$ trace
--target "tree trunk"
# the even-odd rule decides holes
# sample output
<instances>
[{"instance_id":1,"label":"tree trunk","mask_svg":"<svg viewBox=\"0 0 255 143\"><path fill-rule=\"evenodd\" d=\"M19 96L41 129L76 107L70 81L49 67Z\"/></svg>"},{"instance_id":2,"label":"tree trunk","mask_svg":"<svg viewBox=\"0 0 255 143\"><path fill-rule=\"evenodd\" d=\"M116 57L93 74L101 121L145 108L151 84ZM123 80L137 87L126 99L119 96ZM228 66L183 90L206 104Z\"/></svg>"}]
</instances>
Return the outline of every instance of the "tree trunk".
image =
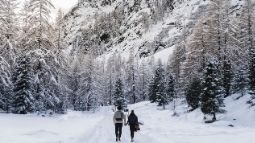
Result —
<instances>
[{"instance_id":1,"label":"tree trunk","mask_svg":"<svg viewBox=\"0 0 255 143\"><path fill-rule=\"evenodd\" d=\"M217 114L213 113L213 117L212 121L216 121L216 115Z\"/></svg>"}]
</instances>

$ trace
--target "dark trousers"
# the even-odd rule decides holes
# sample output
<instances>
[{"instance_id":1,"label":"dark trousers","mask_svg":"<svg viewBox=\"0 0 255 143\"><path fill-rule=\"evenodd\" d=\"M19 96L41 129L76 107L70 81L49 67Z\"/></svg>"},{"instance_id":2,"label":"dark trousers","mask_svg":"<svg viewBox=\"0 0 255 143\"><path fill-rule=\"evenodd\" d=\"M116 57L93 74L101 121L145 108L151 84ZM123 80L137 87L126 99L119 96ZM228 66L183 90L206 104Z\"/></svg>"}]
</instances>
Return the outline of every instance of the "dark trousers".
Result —
<instances>
[{"instance_id":1,"label":"dark trousers","mask_svg":"<svg viewBox=\"0 0 255 143\"><path fill-rule=\"evenodd\" d=\"M131 124L130 127L131 139L135 138L134 137L134 132L136 131L135 126L135 124Z\"/></svg>"},{"instance_id":2,"label":"dark trousers","mask_svg":"<svg viewBox=\"0 0 255 143\"><path fill-rule=\"evenodd\" d=\"M121 138L122 132L123 123L116 123L115 126L115 130L116 138Z\"/></svg>"}]
</instances>

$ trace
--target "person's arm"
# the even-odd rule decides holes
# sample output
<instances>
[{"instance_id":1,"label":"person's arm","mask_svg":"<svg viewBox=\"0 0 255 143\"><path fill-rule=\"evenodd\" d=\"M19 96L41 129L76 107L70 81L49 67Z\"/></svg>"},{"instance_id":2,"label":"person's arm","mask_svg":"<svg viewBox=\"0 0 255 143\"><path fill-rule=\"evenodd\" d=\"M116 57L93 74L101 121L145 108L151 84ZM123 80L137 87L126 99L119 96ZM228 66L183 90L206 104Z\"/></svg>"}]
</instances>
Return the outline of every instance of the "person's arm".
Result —
<instances>
[{"instance_id":1,"label":"person's arm","mask_svg":"<svg viewBox=\"0 0 255 143\"><path fill-rule=\"evenodd\" d=\"M116 123L115 114L117 113L114 113L113 120L114 125Z\"/></svg>"},{"instance_id":2,"label":"person's arm","mask_svg":"<svg viewBox=\"0 0 255 143\"><path fill-rule=\"evenodd\" d=\"M128 123L127 122L126 120L126 116L123 112L124 117L123 115L124 120L124 124Z\"/></svg>"}]
</instances>

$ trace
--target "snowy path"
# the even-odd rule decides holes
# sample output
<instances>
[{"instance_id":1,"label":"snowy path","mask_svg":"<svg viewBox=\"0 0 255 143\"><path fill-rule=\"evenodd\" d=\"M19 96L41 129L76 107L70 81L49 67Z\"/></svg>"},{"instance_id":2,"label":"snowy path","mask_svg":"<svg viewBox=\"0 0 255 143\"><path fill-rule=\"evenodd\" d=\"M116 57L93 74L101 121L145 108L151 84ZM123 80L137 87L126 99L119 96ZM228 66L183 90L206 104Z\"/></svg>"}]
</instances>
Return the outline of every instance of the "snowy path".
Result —
<instances>
[{"instance_id":1,"label":"snowy path","mask_svg":"<svg viewBox=\"0 0 255 143\"><path fill-rule=\"evenodd\" d=\"M113 120L113 114L112 112L108 112L98 125L97 124L93 130L94 131L87 135L83 137L84 142L81 141L81 143L111 143L115 142L115 138ZM151 137L145 134L139 133L136 134L137 138L135 142L138 143L158 143L158 141ZM121 143L129 143L131 139L130 136L129 126L123 126L123 131L121 139ZM140 108L136 108L134 109L138 109Z\"/></svg>"},{"instance_id":2,"label":"snowy path","mask_svg":"<svg viewBox=\"0 0 255 143\"><path fill-rule=\"evenodd\" d=\"M64 115L53 117L39 117L35 115L14 115L0 114L0 143L115 143L114 127L112 119L113 113L109 108L106 108L96 114L89 113L71 112L66 115ZM171 111L167 110L164 111L158 110L156 106L146 102L145 102L130 106L130 108L135 110L140 120L144 122L140 132L136 133L135 138L135 143L225 143L229 142L234 143L255 143L255 124L248 126L239 125L229 120L224 120L217 122L214 124L206 124L202 123L201 117L195 113L187 115L185 114L180 117L171 117ZM129 127L127 126L123 128L123 134L121 143L130 143L130 138ZM234 128L228 126L230 123L235 124Z\"/></svg>"},{"instance_id":3,"label":"snowy path","mask_svg":"<svg viewBox=\"0 0 255 143\"><path fill-rule=\"evenodd\" d=\"M184 118L171 117L172 112L168 110L164 111L157 110L157 106L153 106L149 103L142 103L131 106L131 109L134 109L140 118L145 124L144 126L141 126L141 131L135 134L135 143L216 143L214 142L223 143L227 142L236 143L255 143L255 137L254 139L255 131L255 127L245 127L241 126L233 128L227 126L230 122L221 122L214 124L205 124L201 122L190 122ZM92 133L84 137L84 142L80 143L111 143L115 142L114 129L112 122L112 112L108 112L102 120L94 129L95 133ZM129 127L127 126L123 128L123 134L121 143L130 143L130 138Z\"/></svg>"}]
</instances>

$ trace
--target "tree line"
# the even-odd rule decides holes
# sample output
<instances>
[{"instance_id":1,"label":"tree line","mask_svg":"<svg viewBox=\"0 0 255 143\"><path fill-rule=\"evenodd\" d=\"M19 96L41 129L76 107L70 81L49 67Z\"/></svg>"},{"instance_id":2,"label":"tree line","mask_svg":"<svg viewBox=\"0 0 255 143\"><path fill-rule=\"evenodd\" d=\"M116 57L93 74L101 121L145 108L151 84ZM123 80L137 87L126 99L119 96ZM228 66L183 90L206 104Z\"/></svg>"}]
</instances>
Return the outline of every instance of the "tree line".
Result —
<instances>
[{"instance_id":1,"label":"tree line","mask_svg":"<svg viewBox=\"0 0 255 143\"><path fill-rule=\"evenodd\" d=\"M214 120L216 120L216 113L221 113L225 111L221 109L224 107L224 98L236 93L239 93L242 97L246 94L251 94L252 98L248 102L252 107L254 104L254 69L255 71L254 62L254 48L255 19L254 14L254 2L250 0L244 0L237 6L233 6L231 2L227 0L210 0L206 12L203 13L197 21L191 31L184 27L183 32L178 41L176 47L172 61L171 71L172 71L176 81L176 87L179 95L185 97L191 112L199 107L205 115L212 115Z\"/></svg>"},{"instance_id":2,"label":"tree line","mask_svg":"<svg viewBox=\"0 0 255 143\"><path fill-rule=\"evenodd\" d=\"M117 52L107 59L97 60L97 56L102 53L105 49L99 49L100 45L94 44L101 40L106 41L107 35L94 39L86 38L86 33L94 34L95 30L84 30L82 36L77 35L75 39L71 44L73 50L67 55L65 49L70 45L63 39L67 32L64 28L65 24L65 17L62 11L59 10L55 23L52 23L51 12L54 7L50 0L25 0L21 8L17 0L0 0L0 82L0 107L2 111L23 114L38 112L43 113L50 110L57 113L64 113L68 109L78 110L79 111L92 110L101 105L109 105L116 104L118 97L115 95L123 93L116 91L119 83L123 82L123 92L126 101L133 103L147 99L147 91L148 75L147 70L150 70L145 61L140 65L135 57L134 53L130 55L127 66L123 66L126 60L122 59ZM115 12L115 20L109 21L109 25L102 22L105 16L98 16L97 19L101 25L95 25L95 29L103 31L105 29L118 29L118 23L124 18L120 16L123 11ZM142 3L138 0L135 5L126 9L129 11L137 11ZM116 31L115 36L119 36ZM82 48L84 51L77 50ZM106 4L110 2L104 1Z\"/></svg>"}]
</instances>

